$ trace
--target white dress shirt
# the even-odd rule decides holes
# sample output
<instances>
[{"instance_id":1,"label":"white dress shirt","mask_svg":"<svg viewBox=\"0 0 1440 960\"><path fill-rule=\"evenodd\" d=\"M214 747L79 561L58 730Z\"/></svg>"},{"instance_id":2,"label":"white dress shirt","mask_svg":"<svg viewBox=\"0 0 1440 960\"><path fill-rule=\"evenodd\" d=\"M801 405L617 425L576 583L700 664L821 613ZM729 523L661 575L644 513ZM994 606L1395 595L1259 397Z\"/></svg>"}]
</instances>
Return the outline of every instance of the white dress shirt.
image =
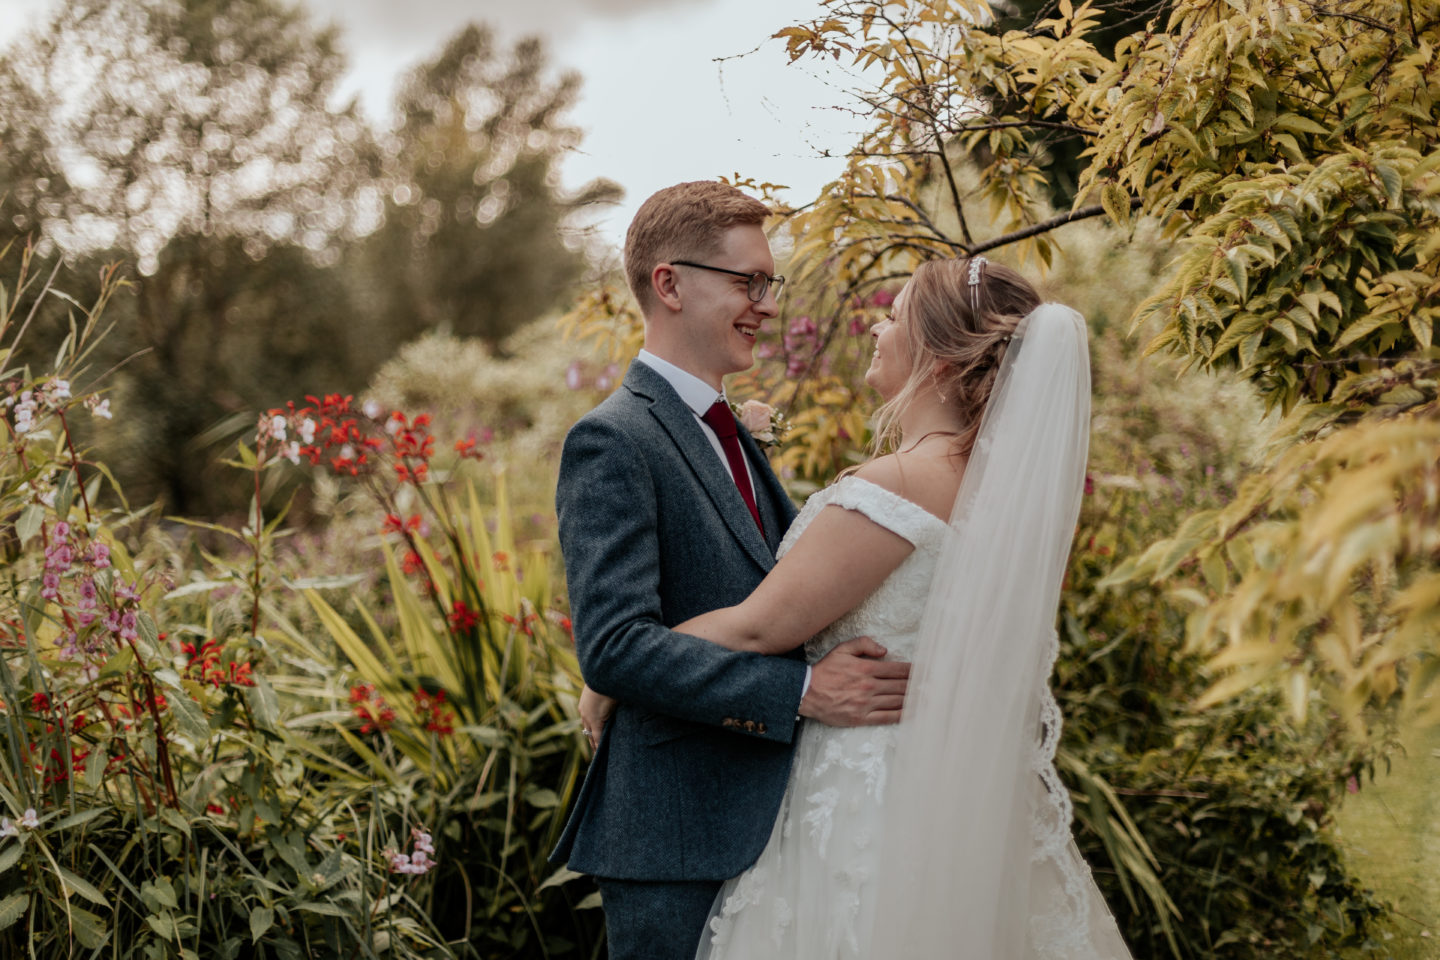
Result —
<instances>
[{"instance_id":1,"label":"white dress shirt","mask_svg":"<svg viewBox=\"0 0 1440 960\"><path fill-rule=\"evenodd\" d=\"M720 461L733 482L734 475L719 439L712 428L703 420L703 416L716 401L726 399L723 390L718 393L706 382L685 370L647 351L642 349L636 359L661 375L676 391L682 400L692 411ZM747 458L744 458L752 490L756 489L754 477Z\"/></svg>"},{"instance_id":2,"label":"white dress shirt","mask_svg":"<svg viewBox=\"0 0 1440 960\"><path fill-rule=\"evenodd\" d=\"M675 390L681 399L691 410L719 460L733 481L734 475L719 439L712 428L701 417L712 406L717 399L725 400L723 390L718 394L709 384L694 375L642 348L636 359L663 377ZM808 691L811 680L811 666L807 664L802 689L802 698ZM744 458L747 473L751 481L752 490L758 490L748 458Z\"/></svg>"}]
</instances>

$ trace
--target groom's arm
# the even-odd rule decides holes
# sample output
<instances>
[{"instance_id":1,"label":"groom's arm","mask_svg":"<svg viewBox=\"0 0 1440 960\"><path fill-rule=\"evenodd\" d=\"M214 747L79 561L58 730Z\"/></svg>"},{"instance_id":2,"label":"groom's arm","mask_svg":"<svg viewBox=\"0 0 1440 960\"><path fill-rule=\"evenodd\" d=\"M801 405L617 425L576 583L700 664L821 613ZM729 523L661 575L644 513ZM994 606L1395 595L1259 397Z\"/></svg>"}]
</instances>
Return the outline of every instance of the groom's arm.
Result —
<instances>
[{"instance_id":1,"label":"groom's arm","mask_svg":"<svg viewBox=\"0 0 1440 960\"><path fill-rule=\"evenodd\" d=\"M598 691L650 711L721 727L732 717L756 722L741 729L764 738L787 742L793 737L806 666L798 660L728 650L694 636L674 632L663 625L660 601L660 558L656 493L644 455L623 431L592 416L577 423L565 440L556 499L578 657L585 680Z\"/></svg>"}]
</instances>

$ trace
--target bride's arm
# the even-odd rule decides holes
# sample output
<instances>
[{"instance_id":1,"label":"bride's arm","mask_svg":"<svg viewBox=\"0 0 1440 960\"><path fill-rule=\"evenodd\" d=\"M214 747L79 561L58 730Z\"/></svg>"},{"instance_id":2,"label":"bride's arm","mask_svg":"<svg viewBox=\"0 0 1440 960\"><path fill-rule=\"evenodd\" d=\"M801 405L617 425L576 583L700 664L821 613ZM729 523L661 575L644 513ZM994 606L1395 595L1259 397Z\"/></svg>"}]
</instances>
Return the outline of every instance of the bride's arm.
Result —
<instances>
[{"instance_id":1,"label":"bride's arm","mask_svg":"<svg viewBox=\"0 0 1440 960\"><path fill-rule=\"evenodd\" d=\"M731 649L773 654L791 651L854 607L872 592L914 549L910 542L855 511L832 505L825 507L751 595L742 603L703 614L675 626L675 631L697 636Z\"/></svg>"}]
</instances>

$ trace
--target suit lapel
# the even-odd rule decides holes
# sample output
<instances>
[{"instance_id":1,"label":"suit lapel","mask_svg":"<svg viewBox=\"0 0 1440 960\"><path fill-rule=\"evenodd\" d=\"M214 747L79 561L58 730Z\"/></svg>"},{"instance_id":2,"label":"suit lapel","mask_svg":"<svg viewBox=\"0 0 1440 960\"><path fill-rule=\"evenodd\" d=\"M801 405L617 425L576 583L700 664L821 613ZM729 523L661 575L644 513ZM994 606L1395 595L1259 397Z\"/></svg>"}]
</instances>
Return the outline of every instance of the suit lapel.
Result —
<instances>
[{"instance_id":1,"label":"suit lapel","mask_svg":"<svg viewBox=\"0 0 1440 960\"><path fill-rule=\"evenodd\" d=\"M625 377L625 385L631 392L650 400L649 410L673 441L694 476L732 533L755 562L766 572L775 565L773 553L763 538L731 477L715 452L694 414L660 375L641 363L633 361ZM753 449L753 441L741 430L741 434ZM758 475L762 471L752 468L752 474Z\"/></svg>"},{"instance_id":2,"label":"suit lapel","mask_svg":"<svg viewBox=\"0 0 1440 960\"><path fill-rule=\"evenodd\" d=\"M757 501L766 530L766 538L773 554L795 514L795 508L769 465L768 459L750 433L741 425L738 434L743 449L751 465Z\"/></svg>"}]
</instances>

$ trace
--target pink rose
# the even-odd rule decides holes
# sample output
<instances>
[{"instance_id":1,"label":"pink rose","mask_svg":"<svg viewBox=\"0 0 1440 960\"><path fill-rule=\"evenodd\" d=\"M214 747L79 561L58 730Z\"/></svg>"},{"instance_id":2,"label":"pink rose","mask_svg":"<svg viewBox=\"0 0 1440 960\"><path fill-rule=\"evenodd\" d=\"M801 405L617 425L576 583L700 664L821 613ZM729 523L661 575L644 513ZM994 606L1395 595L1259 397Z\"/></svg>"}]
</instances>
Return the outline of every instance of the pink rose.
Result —
<instances>
[{"instance_id":1,"label":"pink rose","mask_svg":"<svg viewBox=\"0 0 1440 960\"><path fill-rule=\"evenodd\" d=\"M739 419L746 430L753 434L759 434L769 430L772 422L773 408L767 404L753 399L745 402L739 409Z\"/></svg>"}]
</instances>

